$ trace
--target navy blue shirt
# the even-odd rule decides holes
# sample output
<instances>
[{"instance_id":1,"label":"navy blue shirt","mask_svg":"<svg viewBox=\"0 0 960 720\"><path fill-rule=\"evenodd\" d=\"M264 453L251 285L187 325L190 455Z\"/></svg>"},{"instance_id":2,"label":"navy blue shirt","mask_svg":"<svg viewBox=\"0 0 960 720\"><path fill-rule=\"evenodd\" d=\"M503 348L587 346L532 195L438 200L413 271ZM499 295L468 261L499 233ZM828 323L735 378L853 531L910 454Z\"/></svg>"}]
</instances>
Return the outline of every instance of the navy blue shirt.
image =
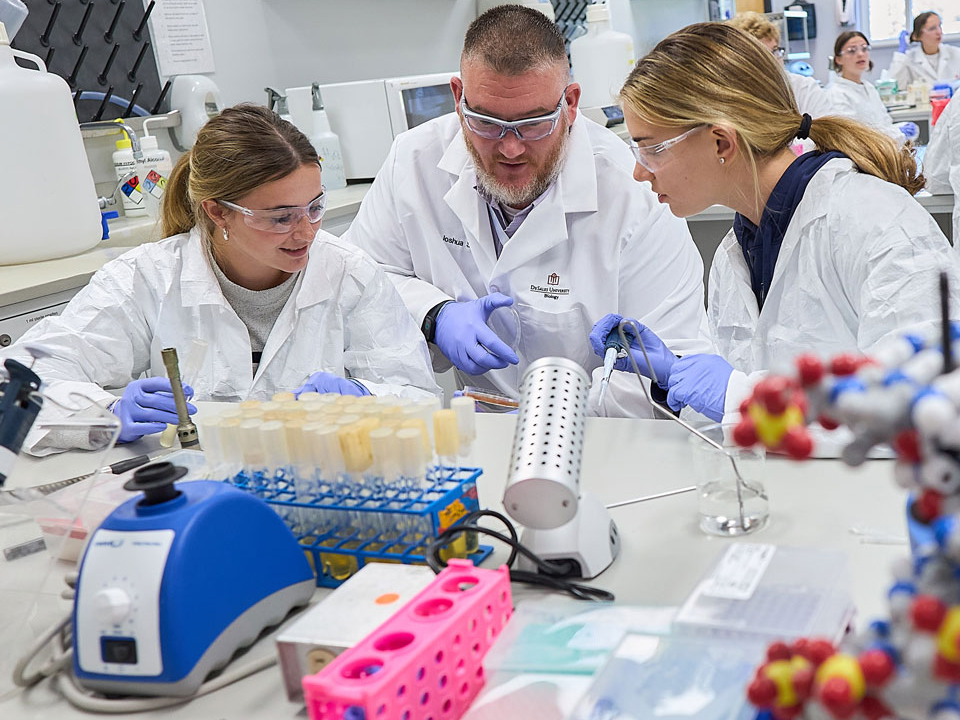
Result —
<instances>
[{"instance_id":1,"label":"navy blue shirt","mask_svg":"<svg viewBox=\"0 0 960 720\"><path fill-rule=\"evenodd\" d=\"M758 304L758 310L762 308L772 280L780 248L790 222L809 182L819 169L830 160L847 156L835 151L827 152L812 151L800 156L789 166L772 191L761 217L759 226L754 225L750 220L738 213L735 215L733 229L750 272L752 289Z\"/></svg>"}]
</instances>

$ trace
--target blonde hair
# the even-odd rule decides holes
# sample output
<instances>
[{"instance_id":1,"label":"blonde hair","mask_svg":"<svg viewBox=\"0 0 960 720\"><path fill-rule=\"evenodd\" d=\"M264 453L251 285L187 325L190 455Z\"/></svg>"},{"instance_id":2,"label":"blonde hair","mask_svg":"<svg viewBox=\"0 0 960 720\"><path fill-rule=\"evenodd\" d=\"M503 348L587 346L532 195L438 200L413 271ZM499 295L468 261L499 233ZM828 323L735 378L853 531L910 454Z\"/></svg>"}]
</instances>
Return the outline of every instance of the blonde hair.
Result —
<instances>
[{"instance_id":1,"label":"blonde hair","mask_svg":"<svg viewBox=\"0 0 960 720\"><path fill-rule=\"evenodd\" d=\"M304 165L319 164L318 155L308 139L293 125L265 107L251 104L242 104L224 110L220 115L211 119L202 127L192 148L179 159L169 178L161 209L162 236L166 237L186 232L198 225L205 238L212 241L214 225L201 206L204 200L223 200L234 201L268 182L285 177Z\"/></svg>"},{"instance_id":2,"label":"blonde hair","mask_svg":"<svg viewBox=\"0 0 960 720\"><path fill-rule=\"evenodd\" d=\"M727 24L740 30L744 31L761 41L768 40L772 40L779 44L781 37L780 29L763 15L754 11L746 11L738 14L726 22Z\"/></svg>"},{"instance_id":3,"label":"blonde hair","mask_svg":"<svg viewBox=\"0 0 960 720\"><path fill-rule=\"evenodd\" d=\"M630 73L620 93L622 103L642 121L656 126L686 128L702 125L721 125L736 131L741 148L753 170L756 187L759 193L758 164L790 146L803 121L786 75L773 55L756 39L724 23L699 23L680 30L659 43ZM812 120L809 136L821 152L838 151L849 157L860 171L901 186L913 194L924 188L924 177L919 174L910 147L901 148L889 137L855 121L838 117L823 117Z\"/></svg>"}]
</instances>

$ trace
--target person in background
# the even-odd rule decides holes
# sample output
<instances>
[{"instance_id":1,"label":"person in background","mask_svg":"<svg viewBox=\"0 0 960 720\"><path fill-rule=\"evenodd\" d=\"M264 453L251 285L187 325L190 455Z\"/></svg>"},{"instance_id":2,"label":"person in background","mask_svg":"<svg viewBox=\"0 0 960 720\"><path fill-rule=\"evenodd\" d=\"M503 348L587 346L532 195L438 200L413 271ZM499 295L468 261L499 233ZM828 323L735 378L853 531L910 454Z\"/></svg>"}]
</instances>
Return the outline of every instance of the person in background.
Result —
<instances>
[{"instance_id":1,"label":"person in background","mask_svg":"<svg viewBox=\"0 0 960 720\"><path fill-rule=\"evenodd\" d=\"M309 390L357 395L394 393L424 398L437 391L425 343L388 278L368 256L319 229L326 202L317 152L299 130L263 106L242 105L225 110L202 128L192 149L180 158L169 178L162 206L163 241L137 246L101 268L58 316L44 318L2 355L27 360L26 343L43 346L49 354L32 367L45 383L45 394L74 406L68 395L76 391L110 408L122 420L121 442L134 440L178 421L161 357L163 347L185 347L196 337L210 344L199 373L187 379L187 394L198 400L229 401L270 398L275 392ZM53 434L34 431L23 447L37 455L58 450Z\"/></svg>"},{"instance_id":2,"label":"person in background","mask_svg":"<svg viewBox=\"0 0 960 720\"><path fill-rule=\"evenodd\" d=\"M719 422L730 412L733 418L763 371L790 367L800 353L870 352L878 343L899 332L939 327L938 279L941 269L950 273L954 309L960 307L958 260L933 219L912 196L924 186L911 151L865 125L840 117L813 118L799 111L778 63L755 40L723 23L701 23L672 34L636 64L620 94L636 160L635 179L648 182L678 216L687 217L717 203L736 210L734 225L716 252L710 273L708 315L719 354L692 354L678 358L658 338L655 325L640 329L652 367L672 409L688 406ZM597 323L590 338L596 353L620 315L609 315ZM796 157L788 146L795 137L812 139L819 150Z\"/></svg>"},{"instance_id":3,"label":"person in background","mask_svg":"<svg viewBox=\"0 0 960 720\"><path fill-rule=\"evenodd\" d=\"M467 30L461 58L461 75L450 80L457 111L423 124L397 137L345 238L369 252L392 277L408 309L431 344L438 371L455 365L459 381L516 397L522 372L531 361L547 356L564 356L599 374L602 363L594 357L586 338L592 323L610 307L658 327L666 343L678 354L711 350L704 309L702 261L684 222L672 216L651 191L631 180L632 161L626 144L610 131L578 114L579 86L571 82L563 35L539 10L506 4L480 15ZM601 414L651 414L635 381L624 377L609 387Z\"/></svg>"},{"instance_id":4,"label":"person in background","mask_svg":"<svg viewBox=\"0 0 960 720\"><path fill-rule=\"evenodd\" d=\"M874 85L868 81L864 83L863 74L873 69L873 63L870 57L870 45L865 35L857 31L847 31L839 35L835 43L832 69L837 72L827 90L835 113L864 123L882 132L902 144L907 139L917 138L919 131L917 125L911 122L894 124Z\"/></svg>"},{"instance_id":5,"label":"person in background","mask_svg":"<svg viewBox=\"0 0 960 720\"><path fill-rule=\"evenodd\" d=\"M937 82L960 78L960 49L949 45L942 44L942 25L940 16L936 12L927 11L919 14L914 20L912 32L902 31L899 38L899 50L894 53L889 72L890 76L896 79L899 88L904 91L913 83L922 80L932 87ZM920 43L913 47L908 47L908 38L910 43Z\"/></svg>"},{"instance_id":6,"label":"person in background","mask_svg":"<svg viewBox=\"0 0 960 720\"><path fill-rule=\"evenodd\" d=\"M940 115L931 132L930 140L923 158L923 168L927 183L927 189L934 194L953 194L955 198L952 217L954 250L960 253L960 201L955 200L960 196L960 101L956 93Z\"/></svg>"},{"instance_id":7,"label":"person in background","mask_svg":"<svg viewBox=\"0 0 960 720\"><path fill-rule=\"evenodd\" d=\"M816 118L832 114L833 109L829 96L815 78L788 72L784 69L800 110ZM780 29L761 14L754 11L746 11L735 15L727 23L755 37L780 60L783 67L785 49L780 45L781 37Z\"/></svg>"}]
</instances>

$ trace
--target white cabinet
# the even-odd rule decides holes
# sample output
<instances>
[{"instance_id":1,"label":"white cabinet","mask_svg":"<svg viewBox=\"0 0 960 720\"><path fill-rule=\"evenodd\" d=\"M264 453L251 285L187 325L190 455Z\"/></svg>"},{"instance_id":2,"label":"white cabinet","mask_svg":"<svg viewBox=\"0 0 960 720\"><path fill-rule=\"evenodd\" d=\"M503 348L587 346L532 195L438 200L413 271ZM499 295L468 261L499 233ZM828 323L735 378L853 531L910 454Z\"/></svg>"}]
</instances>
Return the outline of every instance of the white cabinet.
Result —
<instances>
[{"instance_id":1,"label":"white cabinet","mask_svg":"<svg viewBox=\"0 0 960 720\"><path fill-rule=\"evenodd\" d=\"M53 315L59 315L68 302L81 288L77 287L26 301L13 304L0 308L0 347L6 347L16 341L29 329L42 318Z\"/></svg>"}]
</instances>

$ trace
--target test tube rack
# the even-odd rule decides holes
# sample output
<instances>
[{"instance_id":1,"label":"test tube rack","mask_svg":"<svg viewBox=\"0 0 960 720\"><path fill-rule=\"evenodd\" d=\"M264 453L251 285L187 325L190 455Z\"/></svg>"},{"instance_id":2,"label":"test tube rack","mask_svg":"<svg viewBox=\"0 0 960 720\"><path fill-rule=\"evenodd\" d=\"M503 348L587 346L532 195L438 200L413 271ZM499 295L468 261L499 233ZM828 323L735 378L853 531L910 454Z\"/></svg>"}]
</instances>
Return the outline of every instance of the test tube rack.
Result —
<instances>
[{"instance_id":1,"label":"test tube rack","mask_svg":"<svg viewBox=\"0 0 960 720\"><path fill-rule=\"evenodd\" d=\"M306 706L311 720L455 720L461 717L484 685L482 659L512 614L512 600L507 566L495 570L474 569L468 560L453 559L432 583L366 638L340 655L318 673L302 679Z\"/></svg>"},{"instance_id":2,"label":"test tube rack","mask_svg":"<svg viewBox=\"0 0 960 720\"><path fill-rule=\"evenodd\" d=\"M362 492L345 496L319 482L308 495L303 491L303 484L281 474L269 477L261 473L251 476L242 472L226 480L240 489L255 494L273 507L289 526L311 561L316 574L318 587L337 587L369 562L388 562L408 564L426 564L425 550L431 540L479 508L476 484L482 469L433 466L428 471L425 483L420 487L399 492L388 486L367 488ZM466 554L466 537L461 534L440 556L445 559ZM493 552L490 546L478 545L476 551L465 556L474 564L478 564Z\"/></svg>"}]
</instances>

